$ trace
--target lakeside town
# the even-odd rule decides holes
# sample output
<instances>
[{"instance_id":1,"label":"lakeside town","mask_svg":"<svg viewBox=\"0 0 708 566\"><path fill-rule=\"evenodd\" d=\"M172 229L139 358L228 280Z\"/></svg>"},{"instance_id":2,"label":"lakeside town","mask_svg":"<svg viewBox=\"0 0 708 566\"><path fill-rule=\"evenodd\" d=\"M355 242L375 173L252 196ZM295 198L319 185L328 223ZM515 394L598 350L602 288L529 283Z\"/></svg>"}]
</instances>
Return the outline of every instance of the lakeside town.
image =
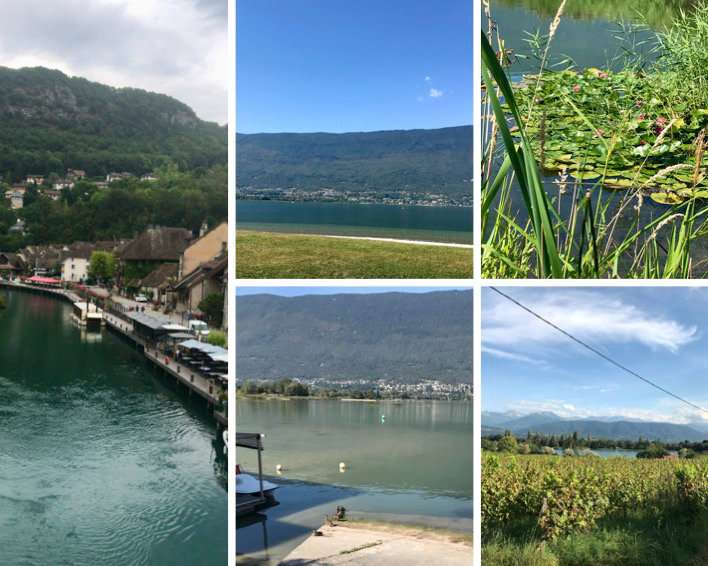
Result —
<instances>
[{"instance_id":1,"label":"lakeside town","mask_svg":"<svg viewBox=\"0 0 708 566\"><path fill-rule=\"evenodd\" d=\"M473 395L472 383L446 383L436 380L430 379L412 383L395 382L383 379L374 380L368 379L348 379L337 381L320 378L292 380L286 377L276 381L243 380L239 381L237 376L236 381L237 393L245 395L270 395L296 397L364 399L377 400L471 400Z\"/></svg>"},{"instance_id":2,"label":"lakeside town","mask_svg":"<svg viewBox=\"0 0 708 566\"><path fill-rule=\"evenodd\" d=\"M283 188L279 187L265 188L248 186L244 187L238 186L238 198L244 200L267 200L301 202L325 202L336 203L404 205L427 206L460 206L471 207L473 203L472 194L447 194L430 192L422 193L410 190L389 190L383 191L370 189L364 190L347 190L330 188L310 189L305 189L294 187ZM471 183L470 179L462 182Z\"/></svg>"}]
</instances>

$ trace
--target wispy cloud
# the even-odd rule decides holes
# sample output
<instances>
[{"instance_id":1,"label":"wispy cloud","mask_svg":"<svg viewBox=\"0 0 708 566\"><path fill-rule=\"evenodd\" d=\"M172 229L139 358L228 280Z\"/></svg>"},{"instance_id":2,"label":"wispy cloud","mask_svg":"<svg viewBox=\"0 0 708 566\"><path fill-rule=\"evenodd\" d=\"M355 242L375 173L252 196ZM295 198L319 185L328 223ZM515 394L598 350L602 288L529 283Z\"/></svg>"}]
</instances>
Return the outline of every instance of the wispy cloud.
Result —
<instances>
[{"instance_id":1,"label":"wispy cloud","mask_svg":"<svg viewBox=\"0 0 708 566\"><path fill-rule=\"evenodd\" d=\"M442 96L444 91L433 88L431 88L429 92L429 96L433 98L437 98Z\"/></svg>"},{"instance_id":2,"label":"wispy cloud","mask_svg":"<svg viewBox=\"0 0 708 566\"><path fill-rule=\"evenodd\" d=\"M424 80L429 83L433 82L432 81L431 77L430 76L426 76Z\"/></svg>"},{"instance_id":3,"label":"wispy cloud","mask_svg":"<svg viewBox=\"0 0 708 566\"><path fill-rule=\"evenodd\" d=\"M521 354L485 346L483 344L482 351L483 352L496 357L527 363L535 365L547 367L548 365L545 361L537 359Z\"/></svg>"},{"instance_id":4,"label":"wispy cloud","mask_svg":"<svg viewBox=\"0 0 708 566\"><path fill-rule=\"evenodd\" d=\"M697 328L649 313L634 305L603 293L574 291L570 292L557 291L553 293L525 293L521 302L535 312L583 340L603 346L615 343L634 343L674 352L697 338ZM483 339L485 346L526 354L533 354L534 359L551 354L557 356L561 345L564 350L571 348L577 351L572 342L556 330L522 310L517 306L503 298L494 296L490 293L483 314Z\"/></svg>"}]
</instances>

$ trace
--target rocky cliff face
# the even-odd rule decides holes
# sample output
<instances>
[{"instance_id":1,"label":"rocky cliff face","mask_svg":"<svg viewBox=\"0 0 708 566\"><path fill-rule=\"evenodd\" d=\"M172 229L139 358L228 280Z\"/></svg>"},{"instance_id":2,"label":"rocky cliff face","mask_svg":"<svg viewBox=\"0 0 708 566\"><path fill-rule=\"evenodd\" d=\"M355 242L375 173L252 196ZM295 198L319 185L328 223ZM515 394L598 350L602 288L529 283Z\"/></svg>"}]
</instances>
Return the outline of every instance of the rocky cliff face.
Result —
<instances>
[{"instance_id":1,"label":"rocky cliff face","mask_svg":"<svg viewBox=\"0 0 708 566\"><path fill-rule=\"evenodd\" d=\"M227 162L227 132L225 127L200 120L191 108L174 98L133 88L115 88L41 67L17 69L0 67L0 174L17 181L28 174L63 174L67 168L84 169L89 176L102 176L111 171L128 171L138 175L162 166L168 159L177 164L182 171L209 167Z\"/></svg>"},{"instance_id":2,"label":"rocky cliff face","mask_svg":"<svg viewBox=\"0 0 708 566\"><path fill-rule=\"evenodd\" d=\"M137 127L139 120L165 125L196 126L201 122L188 106L168 96L130 88L115 88L76 77L70 77L60 72L39 67L20 69L0 68L0 116L6 119L35 120L49 123L74 119L80 122L110 122L133 121Z\"/></svg>"}]
</instances>

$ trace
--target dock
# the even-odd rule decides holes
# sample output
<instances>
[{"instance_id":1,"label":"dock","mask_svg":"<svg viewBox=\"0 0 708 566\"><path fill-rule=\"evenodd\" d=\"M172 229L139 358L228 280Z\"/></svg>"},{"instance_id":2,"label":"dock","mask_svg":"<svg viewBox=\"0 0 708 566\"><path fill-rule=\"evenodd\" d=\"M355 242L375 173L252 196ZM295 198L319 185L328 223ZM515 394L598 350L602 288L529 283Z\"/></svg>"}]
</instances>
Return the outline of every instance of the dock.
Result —
<instances>
[{"instance_id":1,"label":"dock","mask_svg":"<svg viewBox=\"0 0 708 566\"><path fill-rule=\"evenodd\" d=\"M268 502L268 498L265 493L263 487L263 474L261 453L263 449L263 437L265 436L260 433L254 433L236 432L235 446L243 448L254 449L257 451L258 459L258 477L260 485L260 491L252 494L239 494L237 490L236 499L236 515L242 517L251 514ZM238 482L238 473L239 469L237 465L237 484Z\"/></svg>"},{"instance_id":2,"label":"dock","mask_svg":"<svg viewBox=\"0 0 708 566\"><path fill-rule=\"evenodd\" d=\"M204 399L208 404L217 423L217 429L226 428L228 424L227 404L222 402L222 397L225 391L214 379L207 377L195 370L177 362L159 350L157 345L138 333L134 329L134 322L122 306L115 306L104 300L103 309L103 317L108 328L127 339L142 351L148 361L181 384L187 387L190 393L195 393ZM77 291L60 287L42 287L16 281L10 281L0 280L0 287L17 289L38 294L47 294L69 302L74 303L85 300ZM101 297L92 297L92 300L101 301ZM155 314L154 318L159 321L161 315ZM165 324L170 323L169 319L165 319Z\"/></svg>"}]
</instances>

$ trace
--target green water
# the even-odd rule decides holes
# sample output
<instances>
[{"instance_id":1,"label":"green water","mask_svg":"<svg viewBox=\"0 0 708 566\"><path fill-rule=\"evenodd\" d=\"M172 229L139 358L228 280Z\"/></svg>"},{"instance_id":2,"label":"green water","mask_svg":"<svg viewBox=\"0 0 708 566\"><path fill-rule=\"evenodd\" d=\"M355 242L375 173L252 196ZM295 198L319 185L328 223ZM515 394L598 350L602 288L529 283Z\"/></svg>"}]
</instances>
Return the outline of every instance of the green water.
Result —
<instances>
[{"instance_id":1,"label":"green water","mask_svg":"<svg viewBox=\"0 0 708 566\"><path fill-rule=\"evenodd\" d=\"M214 424L202 401L189 397L165 376L147 366L141 353L109 330L86 334L70 321L70 305L49 297L1 289L7 308L0 313L0 564L225 564L227 559L227 511L226 472Z\"/></svg>"},{"instance_id":2,"label":"green water","mask_svg":"<svg viewBox=\"0 0 708 566\"><path fill-rule=\"evenodd\" d=\"M421 401L369 403L365 402L285 400L264 401L239 399L237 403L237 427L239 431L265 433L263 460L264 472L271 481L284 485L275 492L278 505L259 514L260 524L251 520L237 530L237 550L243 558L266 558L268 563L275 564L323 523L324 512L332 515L338 504L344 505L350 512L385 515L441 527L462 530L471 528L473 479L472 473L472 402ZM237 449L237 460L247 473L257 472L257 456L254 450ZM280 463L283 472L278 476L275 468ZM340 461L347 466L340 472Z\"/></svg>"},{"instance_id":3,"label":"green water","mask_svg":"<svg viewBox=\"0 0 708 566\"><path fill-rule=\"evenodd\" d=\"M633 45L621 29L618 23L632 24L641 23L644 17L652 30L661 30L669 25L679 6L688 2L669 2L650 0L641 3L619 0L592 2L577 0L568 2L550 47L547 64L548 68L562 70L566 65L561 63L569 58L580 68L610 68L618 70L624 67L624 49L647 56L652 45L639 45L639 41L650 39L654 35L647 31L638 33L635 37L638 42ZM518 59L511 67L511 73L517 74L539 71L539 60L535 58L528 42L529 34L539 31L541 36L548 34L550 25L561 2L540 0L492 0L491 7L492 20L497 22L500 36L505 42L505 47L513 50ZM483 17L483 30L487 29L487 19Z\"/></svg>"},{"instance_id":4,"label":"green water","mask_svg":"<svg viewBox=\"0 0 708 566\"><path fill-rule=\"evenodd\" d=\"M237 229L298 233L379 237L460 243L472 243L472 231L473 213L471 207L392 205L335 203L268 201L237 200Z\"/></svg>"}]
</instances>

